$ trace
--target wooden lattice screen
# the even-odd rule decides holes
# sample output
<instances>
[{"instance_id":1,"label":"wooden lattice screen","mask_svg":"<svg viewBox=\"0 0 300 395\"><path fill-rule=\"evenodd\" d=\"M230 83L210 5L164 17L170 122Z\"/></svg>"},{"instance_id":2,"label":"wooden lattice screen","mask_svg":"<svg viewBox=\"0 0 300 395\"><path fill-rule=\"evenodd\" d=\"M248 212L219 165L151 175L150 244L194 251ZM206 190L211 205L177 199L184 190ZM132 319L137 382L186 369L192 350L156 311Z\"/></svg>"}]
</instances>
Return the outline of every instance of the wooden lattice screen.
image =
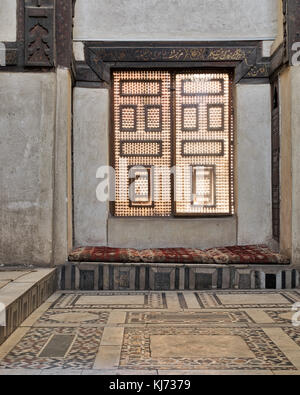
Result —
<instances>
[{"instance_id":1,"label":"wooden lattice screen","mask_svg":"<svg viewBox=\"0 0 300 395\"><path fill-rule=\"evenodd\" d=\"M113 153L116 176L116 199L113 212L117 216L161 216L182 215L231 215L233 211L233 141L230 86L231 82L229 73L205 72L193 72L137 71L117 71L113 73L113 112L114 116L113 135Z\"/></svg>"}]
</instances>

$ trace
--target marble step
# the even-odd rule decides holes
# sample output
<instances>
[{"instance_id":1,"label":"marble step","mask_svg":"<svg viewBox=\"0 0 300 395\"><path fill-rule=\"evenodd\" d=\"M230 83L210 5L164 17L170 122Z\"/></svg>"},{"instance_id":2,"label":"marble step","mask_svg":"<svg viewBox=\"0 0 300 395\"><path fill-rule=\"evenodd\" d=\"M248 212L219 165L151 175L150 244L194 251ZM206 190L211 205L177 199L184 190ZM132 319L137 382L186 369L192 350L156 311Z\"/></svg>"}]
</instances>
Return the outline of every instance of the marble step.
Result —
<instances>
[{"instance_id":1,"label":"marble step","mask_svg":"<svg viewBox=\"0 0 300 395\"><path fill-rule=\"evenodd\" d=\"M43 269L11 270L7 269L0 269L0 307L4 306L4 312L1 309L0 314L1 321L4 315L5 325L1 322L0 321L0 345L19 327L21 323L47 299L57 288L56 268Z\"/></svg>"}]
</instances>

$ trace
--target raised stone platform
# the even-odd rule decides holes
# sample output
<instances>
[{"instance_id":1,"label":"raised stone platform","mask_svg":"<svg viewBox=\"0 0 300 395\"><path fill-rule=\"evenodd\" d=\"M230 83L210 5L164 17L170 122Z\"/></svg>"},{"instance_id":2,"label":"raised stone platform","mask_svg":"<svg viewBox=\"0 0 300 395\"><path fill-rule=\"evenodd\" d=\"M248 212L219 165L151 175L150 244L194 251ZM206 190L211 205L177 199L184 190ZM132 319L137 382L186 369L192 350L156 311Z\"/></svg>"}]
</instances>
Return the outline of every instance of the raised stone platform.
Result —
<instances>
[{"instance_id":1,"label":"raised stone platform","mask_svg":"<svg viewBox=\"0 0 300 395\"><path fill-rule=\"evenodd\" d=\"M146 264L140 263L124 263L68 262L58 270L60 290L160 290L164 291L171 290L198 290L221 289L287 289L298 288L300 284L300 270L292 266L282 265L246 265L197 264L153 263Z\"/></svg>"},{"instance_id":2,"label":"raised stone platform","mask_svg":"<svg viewBox=\"0 0 300 395\"><path fill-rule=\"evenodd\" d=\"M5 305L6 326L0 326L0 344L2 344L26 318L46 300L57 288L56 275L56 269L2 269L0 267L0 303Z\"/></svg>"}]
</instances>

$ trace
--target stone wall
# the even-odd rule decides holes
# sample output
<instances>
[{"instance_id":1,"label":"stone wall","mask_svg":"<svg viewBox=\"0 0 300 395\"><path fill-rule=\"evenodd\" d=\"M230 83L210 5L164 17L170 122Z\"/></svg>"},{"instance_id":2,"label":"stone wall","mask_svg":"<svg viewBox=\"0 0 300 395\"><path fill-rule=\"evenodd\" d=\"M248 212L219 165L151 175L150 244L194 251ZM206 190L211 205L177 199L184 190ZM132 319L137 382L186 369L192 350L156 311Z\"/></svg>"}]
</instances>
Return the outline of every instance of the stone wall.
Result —
<instances>
[{"instance_id":1,"label":"stone wall","mask_svg":"<svg viewBox=\"0 0 300 395\"><path fill-rule=\"evenodd\" d=\"M300 263L300 240L299 236L300 228L300 184L299 180L300 168L299 148L300 144L300 120L299 113L300 97L299 93L300 87L300 67L289 67L282 72L280 76L281 130L281 165L280 169L281 179L281 211L280 215L281 227L281 236L280 243L282 251L292 257L293 263L299 265Z\"/></svg>"},{"instance_id":2,"label":"stone wall","mask_svg":"<svg viewBox=\"0 0 300 395\"><path fill-rule=\"evenodd\" d=\"M1 0L0 9L0 27L1 25L0 34L0 42L3 41L12 41L10 42L16 41L16 6L17 0Z\"/></svg>"},{"instance_id":3,"label":"stone wall","mask_svg":"<svg viewBox=\"0 0 300 395\"><path fill-rule=\"evenodd\" d=\"M169 232L164 232L165 239L161 239L157 224L143 221L138 237L133 238L131 222L110 217L107 204L96 200L96 189L99 182L96 177L97 167L109 163L109 90L84 87L78 85L72 90L70 70L61 68L31 71L21 66L0 70L0 133L0 263L13 265L18 264L50 265L63 263L73 245L118 245L142 247L178 244L178 235L183 231L186 237L182 242L186 246L196 246L197 239L201 238L201 247L226 244L271 243L271 182L270 87L267 81L258 85L240 84L236 86L235 95L236 170L235 177L237 204L235 217L221 221L215 219L207 220L207 234L203 229L203 221L195 219L192 226L185 220L173 220ZM77 0L75 8L74 33L75 59L84 61L82 40L183 41L263 40L263 56L267 56L281 44L283 36L281 0ZM300 191L299 175L299 116L300 68L294 67L283 72L280 77L281 113L281 159L281 249L292 257L294 263L300 263L300 248L299 239L300 225L298 196ZM16 0L1 0L0 15L0 42L16 42ZM72 133L72 94L73 98L73 137Z\"/></svg>"},{"instance_id":4,"label":"stone wall","mask_svg":"<svg viewBox=\"0 0 300 395\"><path fill-rule=\"evenodd\" d=\"M269 83L262 85L239 85L236 90L236 171L235 178L237 201L236 216L231 220L205 220L205 227L203 219L190 221L175 219L162 221L163 232L154 232L158 225L152 220L139 221L138 232L132 225L132 220L110 218L106 205L97 201L95 194L97 183L95 175L98 166L108 163L108 130L106 122L109 117L109 91L105 89L98 90L82 88L74 88L74 217L75 246L90 244L145 248L149 247L178 246L195 247L197 243L205 248L218 245L258 243L270 243L272 238L271 229L271 178L270 89ZM147 40L198 40L264 40L263 54L269 57L271 45L277 34L278 2L273 0L208 0L193 0L189 1L177 0L156 1L117 0L77 0L75 8L74 35L74 52L77 60L84 61L82 40L130 40L134 41ZM187 236L180 239L180 234Z\"/></svg>"},{"instance_id":5,"label":"stone wall","mask_svg":"<svg viewBox=\"0 0 300 395\"><path fill-rule=\"evenodd\" d=\"M283 43L284 38L283 19L283 4L282 0L276 0L277 2L277 34L276 38L273 43L272 46L271 52L274 53L277 48Z\"/></svg>"},{"instance_id":6,"label":"stone wall","mask_svg":"<svg viewBox=\"0 0 300 395\"><path fill-rule=\"evenodd\" d=\"M165 0L149 0L145 1L137 0L77 0L75 10L74 40L87 40L194 40L255 39L275 39L277 32L277 2L273 0Z\"/></svg>"},{"instance_id":7,"label":"stone wall","mask_svg":"<svg viewBox=\"0 0 300 395\"><path fill-rule=\"evenodd\" d=\"M56 102L56 73L0 73L0 93L1 97L0 116L0 129L1 133L0 150L0 262L6 264L26 264L49 265L52 261L53 204L53 166Z\"/></svg>"},{"instance_id":8,"label":"stone wall","mask_svg":"<svg viewBox=\"0 0 300 395\"><path fill-rule=\"evenodd\" d=\"M102 203L97 200L96 193L96 189L99 182L96 177L98 167L109 164L108 153L109 149L108 142L108 129L109 109L108 90L96 89L75 88L73 97L74 103L73 145L74 151L73 157L74 173L74 237L75 245L107 245L107 229L108 207L107 203Z\"/></svg>"},{"instance_id":9,"label":"stone wall","mask_svg":"<svg viewBox=\"0 0 300 395\"><path fill-rule=\"evenodd\" d=\"M251 244L270 243L272 238L272 223L271 176L271 118L270 87L268 84L260 85L253 85L239 84L236 88L236 125L235 129L236 139L236 194L238 226L237 244Z\"/></svg>"},{"instance_id":10,"label":"stone wall","mask_svg":"<svg viewBox=\"0 0 300 395\"><path fill-rule=\"evenodd\" d=\"M300 105L300 67L292 67L292 84L293 88L292 93L292 167L293 189L292 196L293 202L292 225L292 259L294 264L300 265L300 194L300 121L300 113L299 109Z\"/></svg>"},{"instance_id":11,"label":"stone wall","mask_svg":"<svg viewBox=\"0 0 300 395\"><path fill-rule=\"evenodd\" d=\"M0 129L1 133L0 150L0 263L12 265L32 265L45 266L64 263L72 246L72 223L71 150L71 98L72 90L69 70L58 68L56 72L42 73L0 73L0 94L1 98L0 117Z\"/></svg>"},{"instance_id":12,"label":"stone wall","mask_svg":"<svg viewBox=\"0 0 300 395\"><path fill-rule=\"evenodd\" d=\"M107 89L98 89L74 88L74 218L75 246L94 245L107 245L117 247L145 248L176 247L206 248L239 244L270 244L272 239L271 188L271 139L270 88L269 84L255 85L239 84L236 89L235 95L236 99L236 124L235 128L236 142L235 160L236 214L232 219L159 219L130 219L109 217L107 205L98 201L96 197L96 189L99 182L96 178L97 167L108 164L109 136L108 122L109 114L109 95Z\"/></svg>"}]
</instances>

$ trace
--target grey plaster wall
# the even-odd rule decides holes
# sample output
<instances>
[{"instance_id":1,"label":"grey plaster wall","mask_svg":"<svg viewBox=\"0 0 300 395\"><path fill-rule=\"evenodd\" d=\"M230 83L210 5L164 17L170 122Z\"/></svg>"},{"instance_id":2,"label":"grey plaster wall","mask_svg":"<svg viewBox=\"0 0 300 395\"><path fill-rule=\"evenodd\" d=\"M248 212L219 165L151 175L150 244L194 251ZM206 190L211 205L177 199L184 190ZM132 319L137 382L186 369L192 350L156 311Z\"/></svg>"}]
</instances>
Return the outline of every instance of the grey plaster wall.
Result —
<instances>
[{"instance_id":1,"label":"grey plaster wall","mask_svg":"<svg viewBox=\"0 0 300 395\"><path fill-rule=\"evenodd\" d=\"M108 128L109 106L108 91L104 89L75 88L73 96L74 100L73 117L74 115L73 132L74 189L74 228L75 246L88 245L107 245L107 220L108 210L107 203L102 203L97 200L96 191L99 182L96 178L97 168L103 165L108 165Z\"/></svg>"},{"instance_id":2,"label":"grey plaster wall","mask_svg":"<svg viewBox=\"0 0 300 395\"><path fill-rule=\"evenodd\" d=\"M245 244L268 243L272 240L271 196L271 120L270 87L268 84L262 85L247 85L241 84L236 87L236 174L236 180L238 227L238 244Z\"/></svg>"},{"instance_id":3,"label":"grey plaster wall","mask_svg":"<svg viewBox=\"0 0 300 395\"><path fill-rule=\"evenodd\" d=\"M240 39L252 39L257 38L274 39L277 34L277 0L271 0L133 0L77 0L75 10L74 39L80 40L187 40Z\"/></svg>"},{"instance_id":4,"label":"grey plaster wall","mask_svg":"<svg viewBox=\"0 0 300 395\"><path fill-rule=\"evenodd\" d=\"M292 254L293 264L300 266L300 113L299 109L300 103L300 67L291 67L292 96L292 171L293 183L292 196L293 200L292 217Z\"/></svg>"},{"instance_id":5,"label":"grey plaster wall","mask_svg":"<svg viewBox=\"0 0 300 395\"><path fill-rule=\"evenodd\" d=\"M280 75L280 114L281 118L280 137L280 243L281 251L291 257L292 257L292 221L293 209L292 205L293 201L293 196L292 189L293 189L292 170L293 161L292 150L292 88L291 73L289 68L286 68Z\"/></svg>"},{"instance_id":6,"label":"grey plaster wall","mask_svg":"<svg viewBox=\"0 0 300 395\"><path fill-rule=\"evenodd\" d=\"M283 12L283 2L282 0L274 0L274 2L276 1L277 3L277 36L272 46L271 53L274 53L277 48L283 43L284 37L284 24L283 17L284 19Z\"/></svg>"},{"instance_id":7,"label":"grey plaster wall","mask_svg":"<svg viewBox=\"0 0 300 395\"><path fill-rule=\"evenodd\" d=\"M300 143L300 116L299 112L300 96L300 67L291 67L285 69L280 76L280 101L281 123L281 138L280 177L281 189L280 238L281 250L292 258L292 263L298 266L300 265L300 176L300 155L299 151Z\"/></svg>"},{"instance_id":8,"label":"grey plaster wall","mask_svg":"<svg viewBox=\"0 0 300 395\"><path fill-rule=\"evenodd\" d=\"M265 85L238 85L236 91L236 186L237 216L229 219L162 219L158 222L154 219L141 219L108 218L108 209L106 204L97 201L95 193L98 182L95 177L98 166L108 163L108 122L109 112L108 91L79 88L74 89L74 189L75 245L96 245L107 244L111 246L135 247L139 248L146 247L184 246L208 248L214 246L241 244L269 243L271 239L271 153L270 85Z\"/></svg>"},{"instance_id":9,"label":"grey plaster wall","mask_svg":"<svg viewBox=\"0 0 300 395\"><path fill-rule=\"evenodd\" d=\"M55 147L54 164L54 185L53 230L53 260L56 265L65 263L68 255L68 250L72 248L72 194L71 179L72 181L71 170L72 166L71 161L71 122L72 100L72 84L70 70L58 67L56 71L57 84L56 103Z\"/></svg>"},{"instance_id":10,"label":"grey plaster wall","mask_svg":"<svg viewBox=\"0 0 300 395\"><path fill-rule=\"evenodd\" d=\"M16 4L17 0L1 0L0 3L0 41L16 41Z\"/></svg>"},{"instance_id":11,"label":"grey plaster wall","mask_svg":"<svg viewBox=\"0 0 300 395\"><path fill-rule=\"evenodd\" d=\"M53 160L55 117L56 77L54 73L42 74L38 73L0 73L0 80L0 180L0 263L9 264L27 264L48 265L52 262L53 200Z\"/></svg>"},{"instance_id":12,"label":"grey plaster wall","mask_svg":"<svg viewBox=\"0 0 300 395\"><path fill-rule=\"evenodd\" d=\"M108 221L108 244L112 247L128 247L141 249L142 248L170 248L174 247L195 248L210 248L218 246L227 246L236 244L236 217L220 218L192 218L188 219L170 218L149 218L145 219L141 218L123 218L111 217Z\"/></svg>"}]
</instances>

